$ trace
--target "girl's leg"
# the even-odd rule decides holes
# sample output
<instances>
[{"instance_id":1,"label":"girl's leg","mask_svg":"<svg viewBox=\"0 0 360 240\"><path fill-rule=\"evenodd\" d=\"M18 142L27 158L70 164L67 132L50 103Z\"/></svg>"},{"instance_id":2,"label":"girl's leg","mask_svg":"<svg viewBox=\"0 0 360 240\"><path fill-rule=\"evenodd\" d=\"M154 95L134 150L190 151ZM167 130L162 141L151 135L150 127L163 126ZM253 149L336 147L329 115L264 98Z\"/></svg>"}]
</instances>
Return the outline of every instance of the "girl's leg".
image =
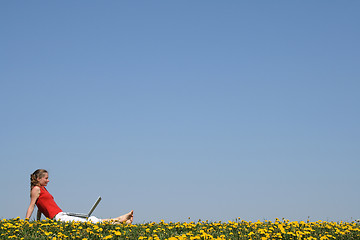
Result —
<instances>
[{"instance_id":1,"label":"girl's leg","mask_svg":"<svg viewBox=\"0 0 360 240\"><path fill-rule=\"evenodd\" d=\"M102 219L102 221L107 221L115 223L120 223L125 222L127 224L131 224L133 220L133 210L128 213L123 215L116 218L106 219Z\"/></svg>"},{"instance_id":2,"label":"girl's leg","mask_svg":"<svg viewBox=\"0 0 360 240\"><path fill-rule=\"evenodd\" d=\"M82 222L87 222L87 219L78 217L72 216L67 215L65 212L61 212L57 214L54 218L54 220L58 221L69 222L73 221Z\"/></svg>"}]
</instances>

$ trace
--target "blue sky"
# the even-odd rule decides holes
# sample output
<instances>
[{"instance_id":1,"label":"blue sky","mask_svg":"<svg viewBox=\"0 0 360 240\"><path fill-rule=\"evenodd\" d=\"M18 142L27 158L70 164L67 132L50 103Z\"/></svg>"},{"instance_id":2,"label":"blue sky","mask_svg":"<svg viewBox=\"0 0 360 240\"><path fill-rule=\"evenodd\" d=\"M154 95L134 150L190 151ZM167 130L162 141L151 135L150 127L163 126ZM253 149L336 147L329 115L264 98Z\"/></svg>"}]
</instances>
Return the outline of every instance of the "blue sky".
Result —
<instances>
[{"instance_id":1,"label":"blue sky","mask_svg":"<svg viewBox=\"0 0 360 240\"><path fill-rule=\"evenodd\" d=\"M50 173L49 190L63 211L87 211L100 194L104 199L93 214L103 218L114 217L134 208L136 222L198 220L225 221L239 218L250 221L280 218L295 220L313 220L350 221L360 217L359 169L360 119L360 58L359 1L93 1L1 1L0 6L1 48L0 61L0 105L1 117L0 152L3 192L0 202L0 218L24 217L29 203L29 175L38 168L46 168Z\"/></svg>"}]
</instances>

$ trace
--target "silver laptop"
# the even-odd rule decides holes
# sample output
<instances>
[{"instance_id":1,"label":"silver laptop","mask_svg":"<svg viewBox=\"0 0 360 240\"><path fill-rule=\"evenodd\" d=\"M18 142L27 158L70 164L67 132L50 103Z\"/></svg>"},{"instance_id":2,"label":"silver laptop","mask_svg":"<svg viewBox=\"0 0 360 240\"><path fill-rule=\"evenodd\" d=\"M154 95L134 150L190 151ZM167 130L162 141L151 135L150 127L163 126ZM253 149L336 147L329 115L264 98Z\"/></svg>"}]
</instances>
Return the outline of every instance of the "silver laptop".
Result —
<instances>
[{"instance_id":1,"label":"silver laptop","mask_svg":"<svg viewBox=\"0 0 360 240\"><path fill-rule=\"evenodd\" d=\"M94 204L90 210L88 214L76 213L67 212L67 215L72 216L84 218L89 218L101 200L101 199L100 195L97 200Z\"/></svg>"}]
</instances>

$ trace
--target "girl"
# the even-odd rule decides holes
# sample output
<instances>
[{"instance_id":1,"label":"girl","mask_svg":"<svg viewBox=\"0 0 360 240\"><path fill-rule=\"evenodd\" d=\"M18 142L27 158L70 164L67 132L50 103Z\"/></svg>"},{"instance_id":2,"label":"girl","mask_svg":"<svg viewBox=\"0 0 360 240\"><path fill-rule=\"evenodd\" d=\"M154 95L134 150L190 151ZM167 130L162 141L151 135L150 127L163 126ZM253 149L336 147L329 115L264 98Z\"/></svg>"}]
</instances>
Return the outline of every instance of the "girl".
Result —
<instances>
[{"instance_id":1,"label":"girl","mask_svg":"<svg viewBox=\"0 0 360 240\"><path fill-rule=\"evenodd\" d=\"M34 173L30 175L31 187L31 191L30 195L31 199L26 215L26 218L29 219L33 212L36 203L38 209L37 214L37 220L40 220L41 214L42 212L47 218L62 221L79 221L83 222L90 221L94 223L104 222L107 221L111 222L116 223L126 222L127 224L131 224L133 220L133 211L116 218L108 219L99 219L93 216L92 216L87 219L67 215L66 213L61 210L55 202L53 196L49 193L45 187L49 181L48 176L48 172L44 169L37 169Z\"/></svg>"}]
</instances>

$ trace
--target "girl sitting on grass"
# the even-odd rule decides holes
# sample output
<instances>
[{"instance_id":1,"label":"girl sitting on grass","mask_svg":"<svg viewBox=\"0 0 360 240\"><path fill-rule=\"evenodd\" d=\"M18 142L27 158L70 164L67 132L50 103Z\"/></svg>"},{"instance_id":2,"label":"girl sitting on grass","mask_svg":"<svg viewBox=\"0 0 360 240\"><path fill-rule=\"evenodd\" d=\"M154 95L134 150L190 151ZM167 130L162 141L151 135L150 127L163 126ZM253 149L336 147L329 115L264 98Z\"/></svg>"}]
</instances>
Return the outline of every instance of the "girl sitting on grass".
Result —
<instances>
[{"instance_id":1,"label":"girl sitting on grass","mask_svg":"<svg viewBox=\"0 0 360 240\"><path fill-rule=\"evenodd\" d=\"M45 215L47 218L59 221L77 221L84 222L89 221L94 223L105 222L120 223L124 222L128 224L131 224L133 220L133 211L123 215L116 218L108 219L100 219L96 217L92 216L87 219L78 217L70 216L66 213L61 210L55 202L53 196L49 193L45 187L49 181L48 172L44 169L37 169L34 173L30 175L31 185L31 190L30 194L31 200L26 215L26 219L30 218L33 212L36 203L38 209L37 214L37 220L40 220L41 213Z\"/></svg>"}]
</instances>

